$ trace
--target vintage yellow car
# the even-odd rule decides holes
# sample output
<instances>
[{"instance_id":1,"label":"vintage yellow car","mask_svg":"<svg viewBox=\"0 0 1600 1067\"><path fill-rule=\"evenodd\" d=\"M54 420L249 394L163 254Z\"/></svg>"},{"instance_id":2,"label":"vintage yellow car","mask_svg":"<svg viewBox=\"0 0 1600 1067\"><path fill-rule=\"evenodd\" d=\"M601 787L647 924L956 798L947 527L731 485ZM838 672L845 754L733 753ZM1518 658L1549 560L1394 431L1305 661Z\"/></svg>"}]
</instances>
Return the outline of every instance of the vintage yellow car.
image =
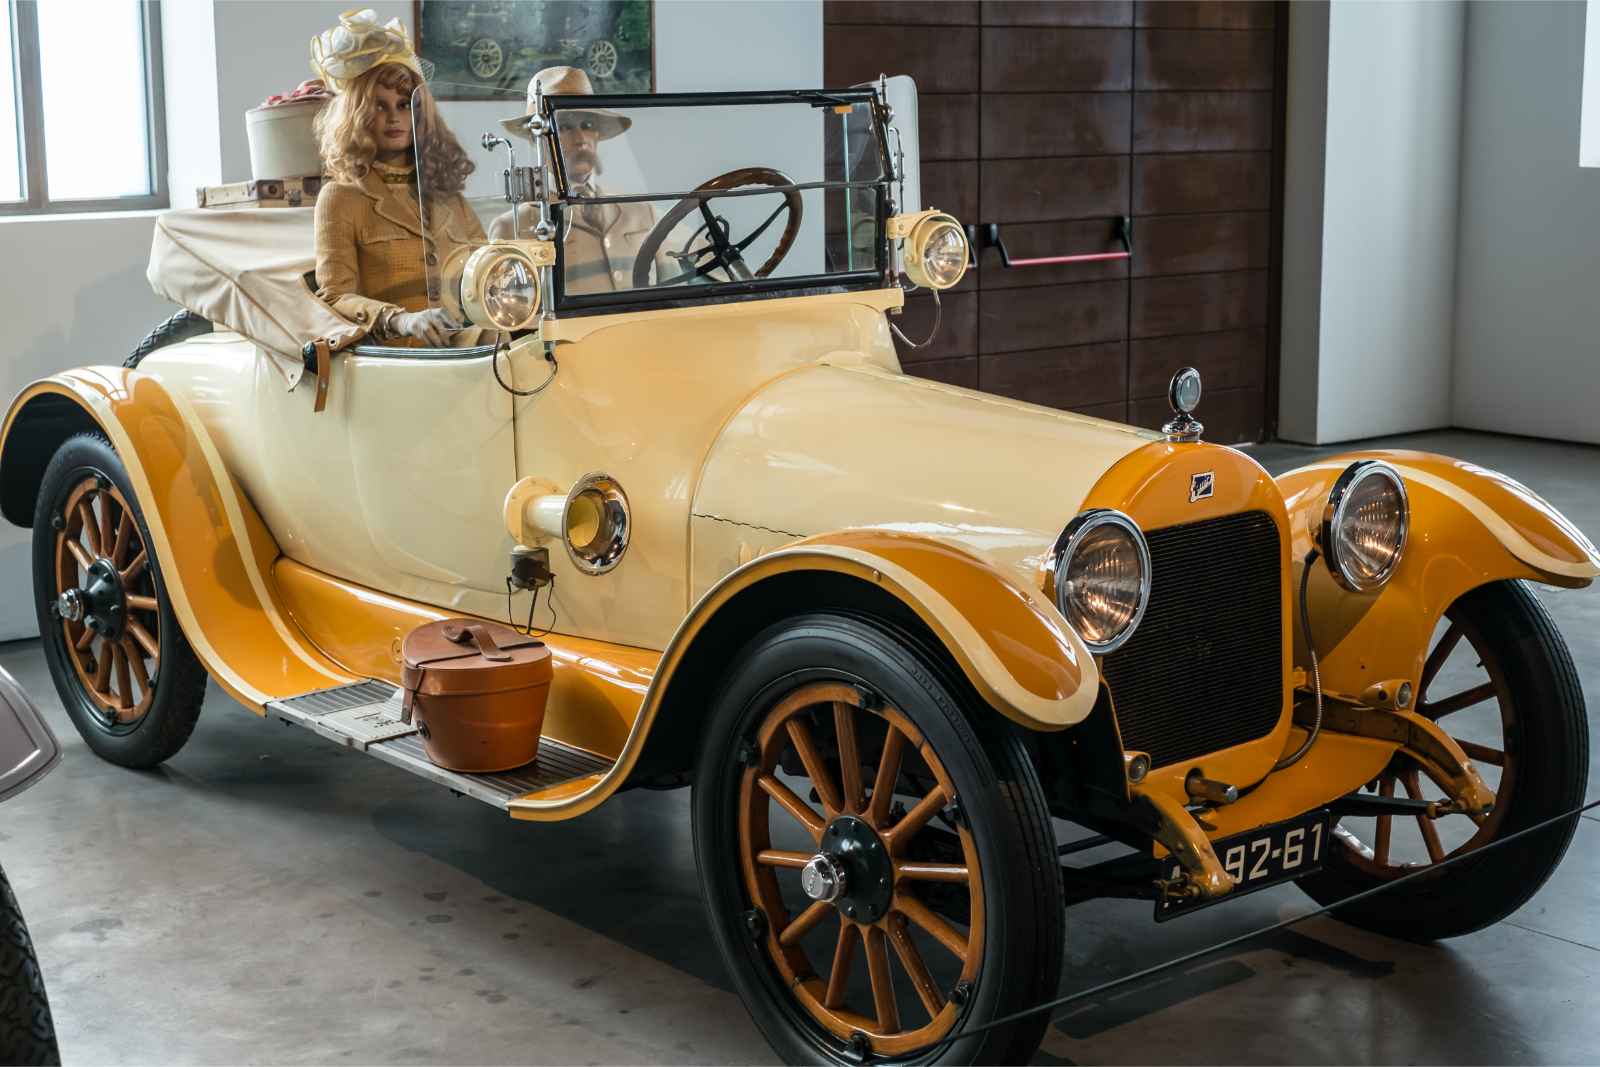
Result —
<instances>
[{"instance_id":1,"label":"vintage yellow car","mask_svg":"<svg viewBox=\"0 0 1600 1067\"><path fill-rule=\"evenodd\" d=\"M113 763L146 768L174 755L192 731L209 680L256 714L293 723L527 820L574 820L624 789L693 786L693 836L708 919L737 990L778 1054L790 1061L1024 1062L1042 1039L1044 1014L987 1025L1051 999L1062 975L1066 908L1095 896L1145 898L1159 921L1287 880L1327 903L1481 847L1579 804L1587 775L1587 719L1570 656L1528 583L1579 588L1600 574L1596 547L1536 494L1501 474L1432 454L1372 451L1323 459L1274 479L1244 452L1203 441L1198 374L1174 367L1171 423L1153 433L906 376L893 346L908 288L949 288L969 266L963 227L918 202L914 100L888 105L888 85L844 90L517 99L440 106L480 164L466 190L494 242L435 230L419 235L439 308L492 343L456 348L382 347L314 295L311 209L170 212L158 222L150 281L187 310L124 365L89 365L30 384L9 406L0 447L0 511L33 531L35 592L45 651L63 702L89 746ZM435 767L397 714L402 639L418 625L451 617L508 620L544 635L556 668L538 760L508 773L473 775ZM1550 877L1573 834L1570 820L1344 909L1344 920L1404 938L1447 938L1505 918ZM517 156L500 168L502 119L523 115ZM587 130L592 161L563 143Z\"/></svg>"}]
</instances>

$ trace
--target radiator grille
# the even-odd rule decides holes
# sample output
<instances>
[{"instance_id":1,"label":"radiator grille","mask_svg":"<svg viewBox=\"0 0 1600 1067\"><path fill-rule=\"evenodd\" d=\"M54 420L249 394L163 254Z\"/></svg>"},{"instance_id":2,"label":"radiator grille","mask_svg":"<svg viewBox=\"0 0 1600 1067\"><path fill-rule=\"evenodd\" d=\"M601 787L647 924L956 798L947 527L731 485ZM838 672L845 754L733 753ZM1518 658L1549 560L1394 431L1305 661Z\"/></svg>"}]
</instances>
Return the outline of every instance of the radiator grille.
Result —
<instances>
[{"instance_id":1,"label":"radiator grille","mask_svg":"<svg viewBox=\"0 0 1600 1067\"><path fill-rule=\"evenodd\" d=\"M1164 766L1266 736L1280 718L1283 699L1279 534L1267 513L1255 511L1148 532L1153 585L1146 614L1133 638L1102 661L1125 748L1149 753L1154 767Z\"/></svg>"}]
</instances>

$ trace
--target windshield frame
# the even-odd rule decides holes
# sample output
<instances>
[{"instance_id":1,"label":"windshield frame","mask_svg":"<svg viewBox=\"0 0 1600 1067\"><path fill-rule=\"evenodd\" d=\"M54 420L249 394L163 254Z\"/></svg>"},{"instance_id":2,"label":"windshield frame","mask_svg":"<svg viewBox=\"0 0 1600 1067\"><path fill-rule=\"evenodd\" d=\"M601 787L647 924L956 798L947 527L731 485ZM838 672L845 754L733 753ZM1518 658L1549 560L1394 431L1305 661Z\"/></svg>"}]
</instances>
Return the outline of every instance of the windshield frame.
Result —
<instances>
[{"instance_id":1,"label":"windshield frame","mask_svg":"<svg viewBox=\"0 0 1600 1067\"><path fill-rule=\"evenodd\" d=\"M717 198L769 194L775 191L851 189L875 191L874 267L848 271L720 282L685 287L672 285L605 293L566 294L564 283L564 241L555 241L557 261L551 272L551 310L557 314L582 315L724 303L744 297L804 296L880 288L892 285L886 228L892 208L892 187L895 177L885 130L883 106L874 87L841 89L633 94L564 94L543 96L543 117L553 132L557 113L563 110L775 105L824 107L867 104L880 163L880 177L870 181L824 180L748 189L688 191L584 197L570 195L559 137L547 133L547 157L556 196L551 201L552 223L560 233L567 210L587 205L674 201L689 197Z\"/></svg>"}]
</instances>

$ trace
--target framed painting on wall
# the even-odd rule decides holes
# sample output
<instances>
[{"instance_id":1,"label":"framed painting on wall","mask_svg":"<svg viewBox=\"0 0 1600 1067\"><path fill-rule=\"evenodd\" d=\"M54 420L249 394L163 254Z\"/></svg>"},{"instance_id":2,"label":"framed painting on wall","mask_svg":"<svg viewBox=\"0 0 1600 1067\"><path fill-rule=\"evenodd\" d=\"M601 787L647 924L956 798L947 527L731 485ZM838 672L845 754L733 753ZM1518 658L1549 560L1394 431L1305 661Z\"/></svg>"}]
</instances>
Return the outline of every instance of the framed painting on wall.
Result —
<instances>
[{"instance_id":1,"label":"framed painting on wall","mask_svg":"<svg viewBox=\"0 0 1600 1067\"><path fill-rule=\"evenodd\" d=\"M550 66L573 66L586 71L597 93L651 92L654 88L652 0L415 0L414 17L419 55L436 66L432 82L441 87L440 98L462 100L503 98L507 92L522 93L535 72Z\"/></svg>"}]
</instances>

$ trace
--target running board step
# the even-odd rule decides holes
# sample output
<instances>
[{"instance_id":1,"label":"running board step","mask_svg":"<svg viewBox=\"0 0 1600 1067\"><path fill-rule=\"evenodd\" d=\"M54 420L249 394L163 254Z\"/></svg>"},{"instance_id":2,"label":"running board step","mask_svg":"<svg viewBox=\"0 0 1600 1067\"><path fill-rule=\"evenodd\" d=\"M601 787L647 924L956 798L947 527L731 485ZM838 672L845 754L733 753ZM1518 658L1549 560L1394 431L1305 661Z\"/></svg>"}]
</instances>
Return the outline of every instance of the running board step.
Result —
<instances>
[{"instance_id":1,"label":"running board step","mask_svg":"<svg viewBox=\"0 0 1600 1067\"><path fill-rule=\"evenodd\" d=\"M338 743L363 752L462 794L506 811L510 800L609 769L612 761L545 736L540 743L536 761L519 768L491 774L471 774L447 770L430 762L415 728L401 721L401 691L386 682L372 680L267 702L267 712L286 723L301 726Z\"/></svg>"}]
</instances>

